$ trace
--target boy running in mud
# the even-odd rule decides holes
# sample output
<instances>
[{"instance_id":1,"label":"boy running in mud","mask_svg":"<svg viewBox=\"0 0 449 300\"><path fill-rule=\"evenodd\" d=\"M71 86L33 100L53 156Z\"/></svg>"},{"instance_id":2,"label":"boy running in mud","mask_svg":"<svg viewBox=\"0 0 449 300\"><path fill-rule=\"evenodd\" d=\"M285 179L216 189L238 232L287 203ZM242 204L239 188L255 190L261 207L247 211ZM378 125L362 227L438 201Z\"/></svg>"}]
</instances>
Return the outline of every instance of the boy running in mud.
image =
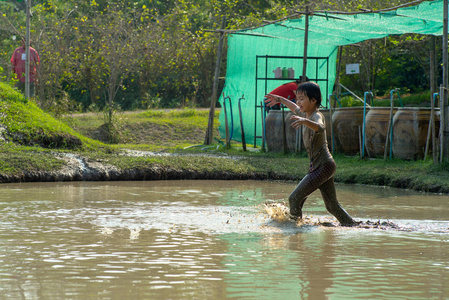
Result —
<instances>
[{"instance_id":1,"label":"boy running in mud","mask_svg":"<svg viewBox=\"0 0 449 300\"><path fill-rule=\"evenodd\" d=\"M290 215L292 219L297 220L302 219L302 208L308 196L318 188L321 192L326 208L331 214L335 216L342 226L353 226L357 224L340 205L337 200L334 182L334 176L336 169L336 164L328 148L323 114L319 110L322 99L320 88L317 83L308 81L299 85L296 91L296 104L283 97L272 94L267 94L265 102L270 107L280 102L289 108L295 115L291 116L292 125L295 129L299 129L301 125L304 125L302 129L303 141L310 160L309 170L307 175L301 180L289 197ZM305 115L305 117L301 117L300 114Z\"/></svg>"}]
</instances>

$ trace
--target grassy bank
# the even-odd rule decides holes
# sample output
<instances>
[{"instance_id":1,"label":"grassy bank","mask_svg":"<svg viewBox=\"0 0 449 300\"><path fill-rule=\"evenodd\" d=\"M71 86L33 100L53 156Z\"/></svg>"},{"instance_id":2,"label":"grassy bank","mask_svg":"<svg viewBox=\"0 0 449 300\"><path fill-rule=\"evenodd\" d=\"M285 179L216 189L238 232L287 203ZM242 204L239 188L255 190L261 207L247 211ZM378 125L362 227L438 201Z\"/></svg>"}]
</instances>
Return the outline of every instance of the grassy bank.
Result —
<instances>
[{"instance_id":1,"label":"grassy bank","mask_svg":"<svg viewBox=\"0 0 449 300\"><path fill-rule=\"evenodd\" d=\"M27 102L7 87L0 85L1 94L0 110L4 141L0 141L0 179L13 176L17 182L29 178L23 175L29 173L57 172L66 166L66 161L60 159L60 153L72 153L84 158L88 161L112 166L125 172L135 172L143 175L132 178L142 180L148 178L149 173L164 173L159 178L169 179L174 178L239 179L298 180L306 174L309 162L305 154L292 154L266 153L258 151L243 152L235 142L231 149L224 149L222 141L210 148L188 146L202 145L207 125L209 110L182 109L178 110L159 110L119 113L116 117L114 125L116 129L115 144L106 143L111 137L106 134L103 127L104 119L101 113L71 115L56 119L43 112L32 102ZM435 165L429 161L414 161L365 159L336 155L337 171L335 178L336 182L388 186L434 192L449 193L449 173L447 164ZM156 151L182 155L148 156L145 151ZM218 128L218 110L217 112L215 128ZM134 150L130 155L128 150ZM219 137L217 131L214 136Z\"/></svg>"}]
</instances>

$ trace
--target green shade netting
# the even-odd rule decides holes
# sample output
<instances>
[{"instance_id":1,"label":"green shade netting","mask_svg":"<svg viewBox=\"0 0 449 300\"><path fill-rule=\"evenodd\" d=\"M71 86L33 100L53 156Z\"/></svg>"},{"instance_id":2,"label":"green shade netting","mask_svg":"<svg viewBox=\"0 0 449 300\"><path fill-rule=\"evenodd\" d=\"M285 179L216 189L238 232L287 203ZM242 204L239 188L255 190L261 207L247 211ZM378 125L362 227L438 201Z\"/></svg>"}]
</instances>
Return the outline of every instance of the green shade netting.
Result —
<instances>
[{"instance_id":1,"label":"green shade netting","mask_svg":"<svg viewBox=\"0 0 449 300\"><path fill-rule=\"evenodd\" d=\"M219 100L223 108L224 97L228 118L228 124L232 140L241 141L241 130L238 104L240 98L245 97L240 101L242 113L242 119L246 142L252 145L255 140L254 136L262 135L263 119L260 106L265 94L283 83L293 81L288 79L282 80L276 79L273 71L278 67L292 67L295 71L295 78L302 74L305 26L305 17L300 18L285 20L256 28L238 31L228 36L227 69L224 88ZM309 17L309 23L307 57L307 70L306 74L311 80L319 83L322 90L324 103L332 92L335 80L336 70L336 59L338 46L353 44L366 40L381 38L391 35L399 35L407 33L413 33L429 35L443 35L443 0L422 2L418 5L387 12L348 15L332 13L320 12L313 16ZM225 123L224 108L220 114L220 135L225 138ZM257 56L275 56L267 59L256 59ZM256 138L256 144L260 145L262 140ZM312 59L317 56L321 59Z\"/></svg>"}]
</instances>

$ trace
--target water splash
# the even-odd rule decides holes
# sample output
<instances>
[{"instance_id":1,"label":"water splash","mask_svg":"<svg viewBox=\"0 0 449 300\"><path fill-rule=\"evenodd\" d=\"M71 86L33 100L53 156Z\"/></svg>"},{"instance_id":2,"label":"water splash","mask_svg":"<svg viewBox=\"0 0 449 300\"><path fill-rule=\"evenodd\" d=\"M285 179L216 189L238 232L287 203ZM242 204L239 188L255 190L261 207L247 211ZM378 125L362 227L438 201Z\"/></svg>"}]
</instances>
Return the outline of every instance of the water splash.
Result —
<instances>
[{"instance_id":1,"label":"water splash","mask_svg":"<svg viewBox=\"0 0 449 300\"><path fill-rule=\"evenodd\" d=\"M293 220L289 212L289 208L285 202L265 202L263 205L266 212L271 220L278 223L284 223L289 222L298 226L302 226L306 225L311 226L334 227L342 228L363 229L393 230L404 231L412 231L417 230L416 226L414 227L404 225L400 225L388 220L384 221L378 220L374 221L368 220L356 221L355 226L346 227L340 226L340 224L332 217L305 215L297 221Z\"/></svg>"},{"instance_id":2,"label":"water splash","mask_svg":"<svg viewBox=\"0 0 449 300\"><path fill-rule=\"evenodd\" d=\"M289 208L287 207L285 202L279 202L281 203L273 202L268 202L263 204L266 212L272 220L282 223L283 222L291 221L292 220L290 217Z\"/></svg>"},{"instance_id":3,"label":"water splash","mask_svg":"<svg viewBox=\"0 0 449 300\"><path fill-rule=\"evenodd\" d=\"M130 232L130 240L134 240L138 239L141 231L141 228L129 228Z\"/></svg>"},{"instance_id":4,"label":"water splash","mask_svg":"<svg viewBox=\"0 0 449 300\"><path fill-rule=\"evenodd\" d=\"M104 229L103 227L100 233L103 235L111 235L114 231L113 229L108 227L104 227Z\"/></svg>"},{"instance_id":5,"label":"water splash","mask_svg":"<svg viewBox=\"0 0 449 300\"><path fill-rule=\"evenodd\" d=\"M311 226L317 226L334 227L338 225L332 217L315 216L311 215L304 215L300 220L295 220L291 217L290 213L289 208L285 202L267 202L263 204L265 211L268 215L270 219L274 221L279 223L283 223L288 222L296 224L298 226L308 225Z\"/></svg>"}]
</instances>

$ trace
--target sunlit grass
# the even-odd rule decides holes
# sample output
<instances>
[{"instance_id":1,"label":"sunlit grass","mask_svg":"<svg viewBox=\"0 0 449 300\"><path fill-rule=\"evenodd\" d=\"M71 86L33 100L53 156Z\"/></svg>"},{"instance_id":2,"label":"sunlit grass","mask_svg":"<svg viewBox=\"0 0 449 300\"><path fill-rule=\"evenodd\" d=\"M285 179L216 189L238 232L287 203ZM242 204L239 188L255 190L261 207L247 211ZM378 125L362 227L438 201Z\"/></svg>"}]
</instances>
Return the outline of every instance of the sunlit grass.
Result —
<instances>
[{"instance_id":1,"label":"sunlit grass","mask_svg":"<svg viewBox=\"0 0 449 300\"><path fill-rule=\"evenodd\" d=\"M44 112L32 101L27 102L15 91L8 86L0 104L0 116L3 126L10 132L5 141L0 142L0 175L19 175L28 172L49 172L61 169L66 163L54 154L64 152L76 153L90 160L117 167L120 170L143 170L150 173L154 170L160 170L178 176L200 176L217 179L234 179L243 178L298 181L308 172L309 160L305 152L297 154L269 153L261 151L251 145L247 145L248 151L244 152L240 144L232 140L230 149L226 148L223 140L218 137L218 110L216 111L214 127L215 144L207 146L203 144L208 122L209 111L205 109L151 110L136 112L123 112L116 115L114 124L121 140L115 144L104 143L89 137L92 132L98 131L104 123L104 115L100 113L70 115L57 119ZM336 182L391 186L428 191L449 192L449 164L434 165L430 160L410 161L395 159L364 159L336 154L337 171L335 177ZM43 146L38 143L48 137L60 136L70 139L77 139L82 143L74 148ZM127 156L122 154L130 150L139 151L165 152L190 155L160 156Z\"/></svg>"}]
</instances>

